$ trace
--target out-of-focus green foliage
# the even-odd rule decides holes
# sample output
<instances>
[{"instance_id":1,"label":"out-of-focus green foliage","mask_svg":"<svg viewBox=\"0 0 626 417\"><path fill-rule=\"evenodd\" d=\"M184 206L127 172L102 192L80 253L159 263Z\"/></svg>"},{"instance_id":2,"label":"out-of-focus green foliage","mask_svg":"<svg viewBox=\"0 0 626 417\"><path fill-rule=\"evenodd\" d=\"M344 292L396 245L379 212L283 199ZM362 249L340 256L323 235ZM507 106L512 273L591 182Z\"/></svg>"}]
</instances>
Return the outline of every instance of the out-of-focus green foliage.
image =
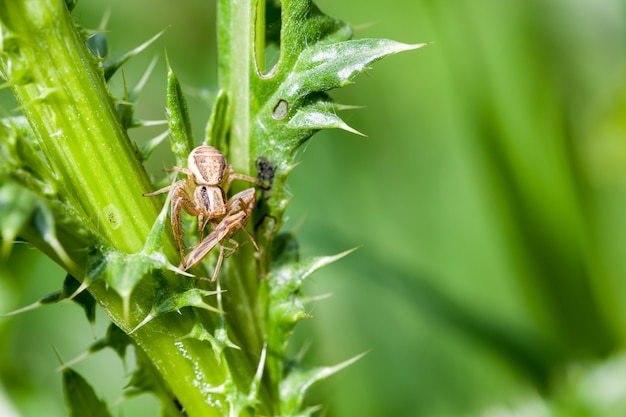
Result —
<instances>
[{"instance_id":1,"label":"out-of-focus green foliage","mask_svg":"<svg viewBox=\"0 0 626 417\"><path fill-rule=\"evenodd\" d=\"M604 404L586 402L585 394L600 392L607 380L592 376L621 362L605 358L623 349L625 323L626 213L626 26L623 0L535 0L475 1L396 0L376 2L322 0L317 3L326 14L351 22L357 38L386 37L409 43L433 41L419 53L398 56L359 78L359 86L332 94L339 103L367 106L341 114L350 126L370 136L364 140L340 131L320 134L308 145L290 179L294 197L287 212L298 233L304 254L335 253L360 244L364 247L316 275L307 293L334 293L309 312L316 318L300 325L298 335L312 344L307 354L313 363L335 363L369 349L369 354L319 387L314 394L329 406L328 416L398 416L521 415L528 407L550 416L586 409L587 415L606 416L608 406L623 407L623 401L589 395ZM51 306L8 320L0 318L0 384L19 415L66 415L60 400L61 385L53 345L67 360L85 350L94 341L73 329L89 326L74 306ZM184 88L197 96L189 101L193 127L200 130L209 112L198 89L215 87L213 3L197 0L183 4L164 1L111 2L109 50L118 52L145 40L145 35L169 27L161 40ZM64 273L21 246L14 248L10 268L0 265L0 311L11 311L57 289ZM114 368L98 353L76 368L84 375L102 374L102 381L89 381L112 404L122 384L107 379L127 379L129 371ZM165 69L161 64L146 85L138 107L142 119L163 118ZM97 27L104 6L83 0L75 12L87 26ZM152 57L140 55L136 64L124 67L126 79L138 80ZM132 408L142 397L122 405L125 415L139 415ZM154 172L174 162L152 157ZM41 273L49 277L50 287L41 288ZM139 143L155 133L136 132ZM545 394L547 401L528 400Z\"/></svg>"}]
</instances>

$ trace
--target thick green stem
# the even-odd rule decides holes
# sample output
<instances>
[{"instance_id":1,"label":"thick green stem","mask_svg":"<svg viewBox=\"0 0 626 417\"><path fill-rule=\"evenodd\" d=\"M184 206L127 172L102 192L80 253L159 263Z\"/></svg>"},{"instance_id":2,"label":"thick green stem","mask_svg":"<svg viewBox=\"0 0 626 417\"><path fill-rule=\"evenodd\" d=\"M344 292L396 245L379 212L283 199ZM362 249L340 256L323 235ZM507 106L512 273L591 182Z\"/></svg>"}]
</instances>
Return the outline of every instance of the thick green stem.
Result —
<instances>
[{"instance_id":1,"label":"thick green stem","mask_svg":"<svg viewBox=\"0 0 626 417\"><path fill-rule=\"evenodd\" d=\"M238 172L248 173L250 169L249 151L250 147L250 92L251 78L254 74L253 57L255 34L251 29L255 27L254 21L256 13L256 1L250 0L235 2L228 0L219 0L218 5L218 28L219 84L229 95L232 120L230 135L229 161Z\"/></svg>"},{"instance_id":2,"label":"thick green stem","mask_svg":"<svg viewBox=\"0 0 626 417\"><path fill-rule=\"evenodd\" d=\"M252 173L252 114L260 99L256 94L253 87L258 78L256 60L264 60L265 26L265 0L250 0L234 2L229 0L218 0L218 29L219 85L228 95L232 120L229 138L228 159L236 171L248 174ZM241 366L247 363L246 379L250 381L262 356L261 352L266 342L264 326L265 308L264 297L260 296L260 291L268 283L261 280L252 245L246 245L233 255L228 272L228 281L224 282L227 290L224 298L229 328L247 356L238 360ZM278 413L278 381L273 381L269 375L265 374L260 392L261 409L266 408L270 414ZM265 242L259 242L263 254ZM253 219L247 227L252 228Z\"/></svg>"},{"instance_id":3,"label":"thick green stem","mask_svg":"<svg viewBox=\"0 0 626 417\"><path fill-rule=\"evenodd\" d=\"M134 253L141 249L159 209L155 201L132 198L150 190L151 186L147 176L136 156L124 129L119 122L101 73L72 22L61 0L34 1L30 0L15 1L2 2L0 10L3 23L15 34L15 39L5 40L5 46L15 40L19 49L16 54L3 61L3 71L34 131L60 180L93 222L93 227L124 252ZM28 74L22 74L25 79L17 79L17 68L27 68Z\"/></svg>"}]
</instances>

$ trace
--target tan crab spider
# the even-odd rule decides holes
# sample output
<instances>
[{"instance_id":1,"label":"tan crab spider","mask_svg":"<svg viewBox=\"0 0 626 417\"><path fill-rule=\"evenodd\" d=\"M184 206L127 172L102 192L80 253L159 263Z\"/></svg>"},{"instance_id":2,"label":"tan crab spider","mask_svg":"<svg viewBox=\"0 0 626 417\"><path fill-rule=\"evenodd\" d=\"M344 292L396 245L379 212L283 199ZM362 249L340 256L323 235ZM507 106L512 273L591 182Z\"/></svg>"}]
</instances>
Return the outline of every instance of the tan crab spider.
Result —
<instances>
[{"instance_id":1,"label":"tan crab spider","mask_svg":"<svg viewBox=\"0 0 626 417\"><path fill-rule=\"evenodd\" d=\"M164 170L167 171L177 171L187 175L187 179L177 181L171 185L152 192L143 194L144 197L152 196L172 190L171 205L171 226L175 242L180 254L181 260L185 260L182 225L181 209L190 215L198 217L198 230L201 235L207 223L224 216L228 210L225 191L229 189L231 182L236 179L250 182L261 185L255 178L242 174L234 173L233 167L227 163L225 156L217 149L211 146L199 146L192 150L189 155L186 168L175 166Z\"/></svg>"},{"instance_id":2,"label":"tan crab spider","mask_svg":"<svg viewBox=\"0 0 626 417\"><path fill-rule=\"evenodd\" d=\"M212 276L211 281L215 281L222 264L226 251L235 252L238 248L238 243L231 239L240 229L246 233L257 251L260 251L252 235L245 229L245 225L250 217L255 206L256 202L256 190L253 188L249 188L234 195L227 203L227 213L223 218L213 229L210 234L199 243L182 261L180 268L185 271L199 264L215 246L220 245L220 250L215 269ZM224 242L227 240L234 242L235 248L225 247Z\"/></svg>"}]
</instances>

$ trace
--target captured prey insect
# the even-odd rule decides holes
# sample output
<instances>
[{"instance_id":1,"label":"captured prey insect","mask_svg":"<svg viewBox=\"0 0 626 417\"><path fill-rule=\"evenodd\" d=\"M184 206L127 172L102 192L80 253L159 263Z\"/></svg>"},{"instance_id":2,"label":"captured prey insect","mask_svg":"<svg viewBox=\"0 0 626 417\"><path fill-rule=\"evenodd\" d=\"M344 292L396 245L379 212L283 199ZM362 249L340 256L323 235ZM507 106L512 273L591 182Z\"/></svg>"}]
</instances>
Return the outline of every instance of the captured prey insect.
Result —
<instances>
[{"instance_id":1,"label":"captured prey insect","mask_svg":"<svg viewBox=\"0 0 626 417\"><path fill-rule=\"evenodd\" d=\"M227 163L225 156L217 149L211 146L200 146L193 149L189 155L186 168L175 166L164 170L169 171L177 171L187 175L187 179L177 181L171 185L149 193L143 194L143 196L152 196L172 190L171 207L171 225L174 239L182 261L185 259L182 225L181 209L190 215L198 217L198 230L201 234L207 223L220 218L231 212L226 199L226 194L232 181L236 179L250 182L261 185L255 178L242 174L234 173L233 167Z\"/></svg>"},{"instance_id":2,"label":"captured prey insect","mask_svg":"<svg viewBox=\"0 0 626 417\"><path fill-rule=\"evenodd\" d=\"M213 248L218 245L220 246L220 251L211 281L215 281L225 255L225 251L236 251L238 247L238 243L230 238L240 230L247 234L250 240L258 252L259 249L252 235L245 229L245 225L250 217L255 206L256 202L256 190L253 188L249 188L236 194L227 201L227 213L219 223L213 228L212 232L203 239L183 260L180 266L181 270L186 270L195 266L200 263ZM223 245L226 240L234 241L235 247L231 249Z\"/></svg>"}]
</instances>

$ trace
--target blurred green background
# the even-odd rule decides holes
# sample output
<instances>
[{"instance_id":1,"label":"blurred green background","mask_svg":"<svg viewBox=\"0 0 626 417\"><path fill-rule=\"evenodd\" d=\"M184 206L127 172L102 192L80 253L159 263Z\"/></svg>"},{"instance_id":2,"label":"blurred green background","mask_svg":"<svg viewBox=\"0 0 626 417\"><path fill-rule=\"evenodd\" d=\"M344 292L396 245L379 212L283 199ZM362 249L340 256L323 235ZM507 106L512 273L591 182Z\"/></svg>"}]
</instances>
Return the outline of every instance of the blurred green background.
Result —
<instances>
[{"instance_id":1,"label":"blurred green background","mask_svg":"<svg viewBox=\"0 0 626 417\"><path fill-rule=\"evenodd\" d=\"M326 416L626 416L626 363L621 354L626 338L626 2L622 0L392 0L381 2L319 0L322 11L353 24L356 37L385 37L409 43L434 42L428 47L385 59L347 88L331 93L340 103L365 107L341 114L350 125L369 136L365 139L340 131L321 132L307 144L289 181L294 197L289 207L287 229L296 229L304 256L333 254L360 245L360 250L316 274L308 286L308 294L333 294L310 305L314 319L301 324L294 339L294 351L309 345L306 358L312 364L335 364L367 350L365 358L313 389L310 402L325 404ZM112 12L107 26L110 55L115 56L168 28L157 44L123 68L126 79L133 86L156 54L161 58L139 102L138 116L148 120L164 118L165 74L163 50L186 89L197 139L201 137L210 109L203 97L216 88L214 2L197 0L80 1L74 14L84 26L96 28L107 10ZM107 326L101 314L93 331L76 305L58 305L0 320L0 416L65 416L56 349L65 361L79 355ZM22 244L0 268L0 312L23 306L61 287L63 271ZM112 352L102 352L81 362L77 368L111 404L119 399L133 360L124 367ZM156 415L156 401L141 397L113 407L117 415ZM166 145L148 163L152 173L173 162ZM162 128L146 128L132 133L139 143L159 133ZM4 91L4 109L14 106ZM112 85L120 96L121 76Z\"/></svg>"}]
</instances>

